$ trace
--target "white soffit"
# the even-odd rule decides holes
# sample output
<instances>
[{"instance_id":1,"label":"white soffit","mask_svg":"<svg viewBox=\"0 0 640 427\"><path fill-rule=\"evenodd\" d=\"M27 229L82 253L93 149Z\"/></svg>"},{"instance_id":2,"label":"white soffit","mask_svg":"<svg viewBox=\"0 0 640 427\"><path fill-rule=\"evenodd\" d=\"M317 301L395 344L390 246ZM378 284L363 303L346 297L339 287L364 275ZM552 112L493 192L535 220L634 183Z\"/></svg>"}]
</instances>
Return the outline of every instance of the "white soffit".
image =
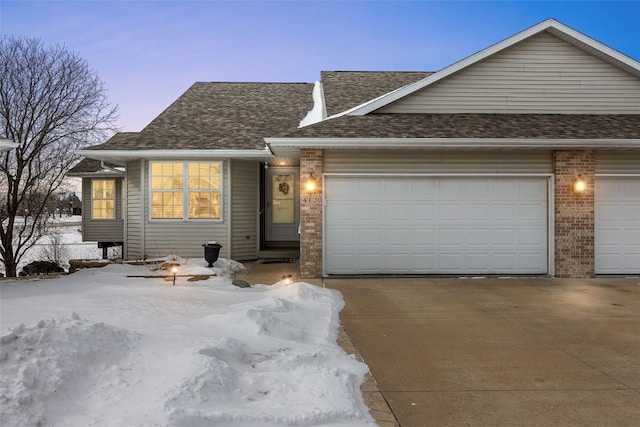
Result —
<instances>
[{"instance_id":1,"label":"white soffit","mask_svg":"<svg viewBox=\"0 0 640 427\"><path fill-rule=\"evenodd\" d=\"M629 57L565 25L553 19L548 19L468 57L449 66L419 81L393 91L348 110L330 117L333 118L345 115L365 115L445 78L494 54L542 32L547 31L560 39L581 49L588 53L616 66L633 75L640 78L640 63Z\"/></svg>"}]
</instances>

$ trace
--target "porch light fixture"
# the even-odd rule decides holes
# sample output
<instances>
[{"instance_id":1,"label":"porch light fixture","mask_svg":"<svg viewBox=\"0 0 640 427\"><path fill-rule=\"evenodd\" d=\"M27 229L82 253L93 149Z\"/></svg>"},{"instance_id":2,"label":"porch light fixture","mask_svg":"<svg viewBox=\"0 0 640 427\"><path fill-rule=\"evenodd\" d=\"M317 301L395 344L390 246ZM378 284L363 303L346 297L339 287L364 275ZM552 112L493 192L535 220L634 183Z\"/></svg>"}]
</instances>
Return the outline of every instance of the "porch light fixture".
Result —
<instances>
[{"instance_id":1,"label":"porch light fixture","mask_svg":"<svg viewBox=\"0 0 640 427\"><path fill-rule=\"evenodd\" d=\"M311 173L304 183L304 188L307 193L314 193L317 189L317 183L316 179L313 175L312 173Z\"/></svg>"},{"instance_id":2,"label":"porch light fixture","mask_svg":"<svg viewBox=\"0 0 640 427\"><path fill-rule=\"evenodd\" d=\"M573 192L576 194L582 194L586 191L587 187L587 183L586 182L582 177L581 175L577 175L579 176L574 180L573 185Z\"/></svg>"},{"instance_id":3,"label":"porch light fixture","mask_svg":"<svg viewBox=\"0 0 640 427\"><path fill-rule=\"evenodd\" d=\"M173 285L171 286L175 286L176 277L178 270L178 266L174 265L173 267L172 265L171 271L173 275Z\"/></svg>"}]
</instances>

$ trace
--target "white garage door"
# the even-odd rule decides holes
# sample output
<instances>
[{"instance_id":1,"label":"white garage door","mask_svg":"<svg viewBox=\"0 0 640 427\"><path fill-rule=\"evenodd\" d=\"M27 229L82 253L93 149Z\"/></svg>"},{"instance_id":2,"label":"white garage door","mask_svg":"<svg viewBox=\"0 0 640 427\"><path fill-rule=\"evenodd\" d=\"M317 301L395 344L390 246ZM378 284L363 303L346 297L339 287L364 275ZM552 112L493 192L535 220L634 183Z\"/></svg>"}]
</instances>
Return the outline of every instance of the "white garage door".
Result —
<instances>
[{"instance_id":1,"label":"white garage door","mask_svg":"<svg viewBox=\"0 0 640 427\"><path fill-rule=\"evenodd\" d=\"M613 177L609 178L599 177L596 179L595 196L595 273L600 274L640 274L640 178L634 177Z\"/></svg>"},{"instance_id":2,"label":"white garage door","mask_svg":"<svg viewBox=\"0 0 640 427\"><path fill-rule=\"evenodd\" d=\"M506 178L482 177L347 177L327 176L325 183L325 274L547 274L548 228L548 186L546 177L510 177Z\"/></svg>"}]
</instances>

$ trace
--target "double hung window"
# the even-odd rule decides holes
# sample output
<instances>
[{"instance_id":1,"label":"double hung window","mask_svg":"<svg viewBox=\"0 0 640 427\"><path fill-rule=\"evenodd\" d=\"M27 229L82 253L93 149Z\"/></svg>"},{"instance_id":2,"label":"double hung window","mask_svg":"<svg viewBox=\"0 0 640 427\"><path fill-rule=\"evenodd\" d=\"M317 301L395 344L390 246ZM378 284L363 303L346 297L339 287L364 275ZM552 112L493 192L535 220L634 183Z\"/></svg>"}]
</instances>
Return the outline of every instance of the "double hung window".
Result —
<instances>
[{"instance_id":1,"label":"double hung window","mask_svg":"<svg viewBox=\"0 0 640 427\"><path fill-rule=\"evenodd\" d=\"M91 193L92 197L92 219L116 219L115 206L115 179L95 179L91 181L92 185Z\"/></svg>"},{"instance_id":2,"label":"double hung window","mask_svg":"<svg viewBox=\"0 0 640 427\"><path fill-rule=\"evenodd\" d=\"M222 162L155 162L150 163L151 169L151 219L180 219L184 220L199 219L221 219L222 181Z\"/></svg>"}]
</instances>

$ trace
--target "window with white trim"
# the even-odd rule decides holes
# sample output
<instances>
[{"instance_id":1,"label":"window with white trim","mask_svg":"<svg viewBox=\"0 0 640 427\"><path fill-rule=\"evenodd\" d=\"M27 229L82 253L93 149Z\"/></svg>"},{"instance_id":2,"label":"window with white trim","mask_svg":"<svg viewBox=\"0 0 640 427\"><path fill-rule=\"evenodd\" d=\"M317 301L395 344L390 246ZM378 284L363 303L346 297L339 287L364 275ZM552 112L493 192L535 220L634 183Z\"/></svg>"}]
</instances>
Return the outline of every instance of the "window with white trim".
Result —
<instances>
[{"instance_id":1,"label":"window with white trim","mask_svg":"<svg viewBox=\"0 0 640 427\"><path fill-rule=\"evenodd\" d=\"M221 219L222 181L222 162L218 161L212 162L164 162L154 161L150 163L151 177L150 181L151 189L151 219Z\"/></svg>"},{"instance_id":2,"label":"window with white trim","mask_svg":"<svg viewBox=\"0 0 640 427\"><path fill-rule=\"evenodd\" d=\"M91 192L92 200L92 219L116 219L115 206L115 179L93 179Z\"/></svg>"}]
</instances>

